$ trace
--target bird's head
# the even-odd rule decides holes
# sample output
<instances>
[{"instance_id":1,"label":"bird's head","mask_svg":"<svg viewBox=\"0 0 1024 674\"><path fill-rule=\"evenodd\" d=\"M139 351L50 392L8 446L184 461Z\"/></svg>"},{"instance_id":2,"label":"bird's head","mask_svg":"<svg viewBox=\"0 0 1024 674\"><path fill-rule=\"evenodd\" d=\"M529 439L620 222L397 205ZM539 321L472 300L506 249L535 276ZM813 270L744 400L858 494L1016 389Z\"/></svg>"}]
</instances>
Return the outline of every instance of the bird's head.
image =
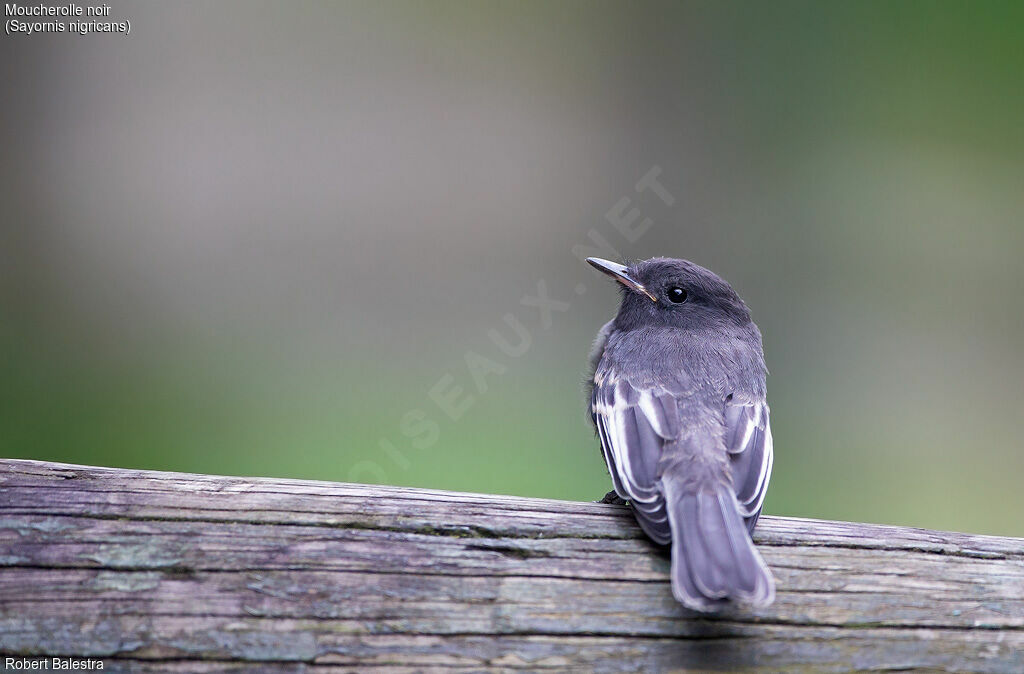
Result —
<instances>
[{"instance_id":1,"label":"bird's head","mask_svg":"<svg viewBox=\"0 0 1024 674\"><path fill-rule=\"evenodd\" d=\"M697 327L728 324L744 327L751 324L750 312L743 301L727 282L709 270L687 260L660 257L624 265L591 256L586 261L600 271L612 277L623 286L623 296L616 323L621 330L645 326Z\"/></svg>"}]
</instances>

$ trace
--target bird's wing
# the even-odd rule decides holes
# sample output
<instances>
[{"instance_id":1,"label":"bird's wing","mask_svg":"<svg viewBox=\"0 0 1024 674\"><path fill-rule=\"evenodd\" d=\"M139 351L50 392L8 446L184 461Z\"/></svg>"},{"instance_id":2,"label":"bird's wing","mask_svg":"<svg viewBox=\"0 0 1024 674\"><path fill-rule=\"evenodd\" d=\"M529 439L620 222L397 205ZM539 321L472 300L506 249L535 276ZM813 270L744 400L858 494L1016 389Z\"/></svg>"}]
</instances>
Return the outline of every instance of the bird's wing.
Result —
<instances>
[{"instance_id":1,"label":"bird's wing","mask_svg":"<svg viewBox=\"0 0 1024 674\"><path fill-rule=\"evenodd\" d=\"M752 532L762 508L773 464L773 444L769 420L769 408L764 401L741 401L735 398L726 403L725 414L726 433L725 439L730 461L733 484L739 508L748 528Z\"/></svg>"},{"instance_id":2,"label":"bird's wing","mask_svg":"<svg viewBox=\"0 0 1024 674\"><path fill-rule=\"evenodd\" d=\"M671 532L663 496L659 487L658 465L665 442L680 436L680 420L677 399L665 389L637 387L608 368L599 368L595 376L591 404L594 422L599 435L603 453L617 494L632 503L637 519L647 534L657 542L664 544L671 540Z\"/></svg>"}]
</instances>

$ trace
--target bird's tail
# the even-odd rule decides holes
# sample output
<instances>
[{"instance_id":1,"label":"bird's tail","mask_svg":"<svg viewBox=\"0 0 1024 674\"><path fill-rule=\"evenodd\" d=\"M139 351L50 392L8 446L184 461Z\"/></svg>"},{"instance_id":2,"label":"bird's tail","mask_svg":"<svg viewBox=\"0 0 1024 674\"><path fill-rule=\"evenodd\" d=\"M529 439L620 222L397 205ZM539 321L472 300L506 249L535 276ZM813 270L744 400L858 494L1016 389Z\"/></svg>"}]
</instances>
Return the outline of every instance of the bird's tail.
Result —
<instances>
[{"instance_id":1,"label":"bird's tail","mask_svg":"<svg viewBox=\"0 0 1024 674\"><path fill-rule=\"evenodd\" d=\"M672 533L671 578L674 597L688 608L700 611L712 611L724 606L728 600L736 600L756 606L766 606L774 600L775 592L774 580L764 561L754 546L738 507L731 487L716 480L699 483L681 478L670 470L661 479Z\"/></svg>"}]
</instances>

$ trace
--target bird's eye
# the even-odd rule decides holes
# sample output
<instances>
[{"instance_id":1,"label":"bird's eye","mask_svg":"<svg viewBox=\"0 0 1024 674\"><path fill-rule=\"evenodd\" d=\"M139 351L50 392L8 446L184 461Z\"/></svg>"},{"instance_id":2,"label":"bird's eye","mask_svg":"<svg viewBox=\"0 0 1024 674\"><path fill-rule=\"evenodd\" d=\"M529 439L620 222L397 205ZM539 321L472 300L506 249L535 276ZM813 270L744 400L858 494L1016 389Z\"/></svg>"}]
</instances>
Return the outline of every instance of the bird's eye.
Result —
<instances>
[{"instance_id":1,"label":"bird's eye","mask_svg":"<svg viewBox=\"0 0 1024 674\"><path fill-rule=\"evenodd\" d=\"M670 287L667 291L667 297L672 303L679 304L684 302L687 298L687 294L686 290L680 287Z\"/></svg>"}]
</instances>

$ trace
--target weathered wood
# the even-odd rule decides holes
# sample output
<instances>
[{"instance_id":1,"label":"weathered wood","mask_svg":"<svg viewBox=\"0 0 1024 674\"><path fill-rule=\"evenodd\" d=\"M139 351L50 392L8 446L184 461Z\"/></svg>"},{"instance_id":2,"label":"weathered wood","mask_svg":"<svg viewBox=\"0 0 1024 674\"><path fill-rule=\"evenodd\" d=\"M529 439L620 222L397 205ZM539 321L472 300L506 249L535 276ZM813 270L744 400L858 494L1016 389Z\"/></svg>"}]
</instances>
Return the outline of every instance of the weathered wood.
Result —
<instances>
[{"instance_id":1,"label":"weathered wood","mask_svg":"<svg viewBox=\"0 0 1024 674\"><path fill-rule=\"evenodd\" d=\"M99 468L0 459L0 653L9 656L77 656L103 659L106 671L358 671L372 666L397 671L466 669L631 671L727 669L837 671L908 669L991 672L1024 672L1024 540L884 526L772 517L763 518L754 537L778 580L778 600L765 610L736 608L716 617L689 613L672 599L667 577L668 555L642 537L626 507L293 480L235 478Z\"/></svg>"}]
</instances>

